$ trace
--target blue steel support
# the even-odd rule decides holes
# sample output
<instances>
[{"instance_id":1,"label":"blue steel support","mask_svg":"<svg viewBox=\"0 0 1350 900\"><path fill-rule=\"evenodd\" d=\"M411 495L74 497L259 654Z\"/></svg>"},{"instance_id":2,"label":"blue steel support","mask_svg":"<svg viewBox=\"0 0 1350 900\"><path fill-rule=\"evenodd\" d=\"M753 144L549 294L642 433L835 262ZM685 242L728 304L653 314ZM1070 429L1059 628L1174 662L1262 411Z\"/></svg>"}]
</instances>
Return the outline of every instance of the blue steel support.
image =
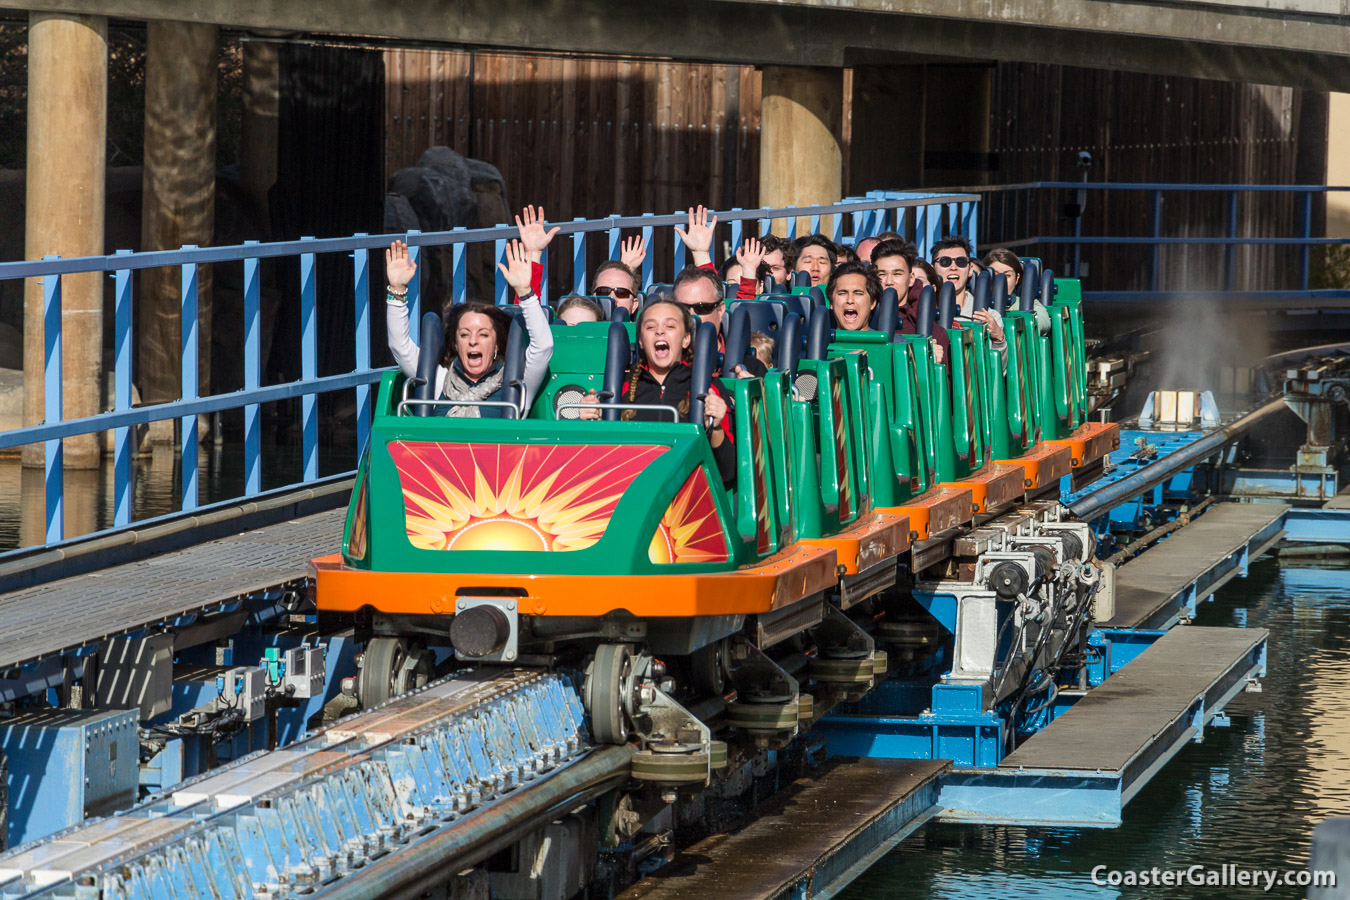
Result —
<instances>
[{"instance_id":1,"label":"blue steel support","mask_svg":"<svg viewBox=\"0 0 1350 900\"><path fill-rule=\"evenodd\" d=\"M578 231L572 234L573 248L573 292L577 294L585 294L587 290L588 277L587 272L587 262L585 240L587 234L583 231ZM584 218L576 217L573 222L584 222Z\"/></svg>"},{"instance_id":2,"label":"blue steel support","mask_svg":"<svg viewBox=\"0 0 1350 900\"><path fill-rule=\"evenodd\" d=\"M466 253L467 245L461 241L451 245L452 265L452 294L454 303L459 304L467 301L467 284ZM463 226L451 230L456 231L464 231Z\"/></svg>"},{"instance_id":3,"label":"blue steel support","mask_svg":"<svg viewBox=\"0 0 1350 900\"><path fill-rule=\"evenodd\" d=\"M606 232L608 253L607 260L619 260L621 256L621 251L622 233L620 228L616 227L610 227Z\"/></svg>"},{"instance_id":4,"label":"blue steel support","mask_svg":"<svg viewBox=\"0 0 1350 900\"><path fill-rule=\"evenodd\" d=\"M1230 190L1227 194L1227 209L1226 234L1231 238L1236 238L1237 234L1238 200L1238 193ZM1225 251L1225 264L1224 289L1230 291L1234 290L1236 262L1236 248L1235 244L1228 244Z\"/></svg>"},{"instance_id":5,"label":"blue steel support","mask_svg":"<svg viewBox=\"0 0 1350 900\"><path fill-rule=\"evenodd\" d=\"M1301 235L1303 242L1300 251L1299 274L1299 290L1306 292L1309 288L1310 264L1309 266L1310 250L1309 238L1311 238L1312 226L1312 203L1313 195L1311 191L1305 191L1302 196L1301 213Z\"/></svg>"},{"instance_id":6,"label":"blue steel support","mask_svg":"<svg viewBox=\"0 0 1350 900\"><path fill-rule=\"evenodd\" d=\"M199 398L198 279L197 264L185 262L181 268L181 343L182 347L181 400L193 400ZM184 512L196 509L199 502L198 420L195 414L181 416L181 507ZM185 245L183 249L195 249L195 245Z\"/></svg>"},{"instance_id":7,"label":"blue steel support","mask_svg":"<svg viewBox=\"0 0 1350 900\"><path fill-rule=\"evenodd\" d=\"M735 219L730 222L731 236L731 255L734 256L743 245L745 220ZM738 213L742 211L738 206L732 209L732 213Z\"/></svg>"},{"instance_id":8,"label":"blue steel support","mask_svg":"<svg viewBox=\"0 0 1350 900\"><path fill-rule=\"evenodd\" d=\"M251 393L260 387L261 376L260 259L246 256L244 263L244 391ZM245 496L255 496L261 492L261 435L260 404L251 403L244 406ZM254 246L258 242L245 242Z\"/></svg>"},{"instance_id":9,"label":"blue steel support","mask_svg":"<svg viewBox=\"0 0 1350 900\"><path fill-rule=\"evenodd\" d=\"M672 272L677 273L681 271L686 265L686 247L683 241L677 235L672 242L672 261L673 265ZM714 218L711 209L708 214L710 220ZM680 211L676 210L674 214L679 215Z\"/></svg>"},{"instance_id":10,"label":"blue steel support","mask_svg":"<svg viewBox=\"0 0 1350 900\"><path fill-rule=\"evenodd\" d=\"M369 251L363 248L353 251L355 356L355 365L358 370L370 369L371 361L369 261ZM357 385L356 391L357 459L363 454L368 441L371 425L371 385Z\"/></svg>"},{"instance_id":11,"label":"blue steel support","mask_svg":"<svg viewBox=\"0 0 1350 900\"><path fill-rule=\"evenodd\" d=\"M421 234L420 230L410 229L407 233L406 240L408 244L410 261L416 266L413 277L407 287L408 294L407 303L411 322L419 322L421 314L420 287L422 272L420 261L421 247L412 242L415 237ZM420 343L419 328L413 327L409 329L412 340L415 346ZM456 291L456 297L461 296Z\"/></svg>"},{"instance_id":12,"label":"blue steel support","mask_svg":"<svg viewBox=\"0 0 1350 900\"><path fill-rule=\"evenodd\" d=\"M495 241L493 273L494 279L494 301L497 306L505 305L510 302L508 294L508 286L504 276L497 264L506 264L506 249L508 241L504 238L500 238Z\"/></svg>"},{"instance_id":13,"label":"blue steel support","mask_svg":"<svg viewBox=\"0 0 1350 900\"><path fill-rule=\"evenodd\" d=\"M644 291L649 290L654 281L654 252L653 248L654 232L654 226L645 224L641 228L641 234L647 251L641 265L642 287ZM651 214L644 214L643 219L655 218Z\"/></svg>"},{"instance_id":14,"label":"blue steel support","mask_svg":"<svg viewBox=\"0 0 1350 900\"><path fill-rule=\"evenodd\" d=\"M58 423L63 419L63 359L61 321L61 275L49 274L43 280L44 338L44 424ZM64 505L63 498L64 472L62 439L47 439L44 446L46 539L48 543L59 542L64 536ZM58 256L45 256L46 260L57 260Z\"/></svg>"},{"instance_id":15,"label":"blue steel support","mask_svg":"<svg viewBox=\"0 0 1350 900\"><path fill-rule=\"evenodd\" d=\"M120 269L114 274L114 410L119 412L131 409L132 395L132 275L130 270ZM133 439L130 427L125 426L114 430L114 528L130 525L133 481ZM130 255L130 250L118 250L114 256Z\"/></svg>"},{"instance_id":16,"label":"blue steel support","mask_svg":"<svg viewBox=\"0 0 1350 900\"><path fill-rule=\"evenodd\" d=\"M316 309L315 253L302 253L300 257L301 347L302 380L309 381L317 377L317 332ZM318 461L317 406L317 394L307 393L302 396L301 414L302 418L302 441L303 477L305 481L317 480L319 473ZM302 238L302 242L313 238Z\"/></svg>"}]
</instances>

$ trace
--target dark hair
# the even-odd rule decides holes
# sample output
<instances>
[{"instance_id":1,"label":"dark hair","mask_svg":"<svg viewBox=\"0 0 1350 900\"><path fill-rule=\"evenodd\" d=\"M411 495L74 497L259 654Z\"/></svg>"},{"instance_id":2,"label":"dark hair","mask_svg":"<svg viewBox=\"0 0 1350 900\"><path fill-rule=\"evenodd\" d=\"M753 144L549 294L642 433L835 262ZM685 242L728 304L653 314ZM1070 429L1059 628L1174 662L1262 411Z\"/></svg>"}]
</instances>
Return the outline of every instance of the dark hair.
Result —
<instances>
[{"instance_id":1,"label":"dark hair","mask_svg":"<svg viewBox=\"0 0 1350 900\"><path fill-rule=\"evenodd\" d=\"M788 274L794 270L798 251L794 242L786 238L771 233L763 236L761 240L763 251L766 255L776 251L781 251L783 255L784 265ZM761 280L769 274L769 267L767 263L761 262L756 278Z\"/></svg>"},{"instance_id":2,"label":"dark hair","mask_svg":"<svg viewBox=\"0 0 1350 900\"><path fill-rule=\"evenodd\" d=\"M621 271L631 279L631 288L635 294L640 291L641 281L639 273L621 261L617 260L608 260L596 268L592 281L598 280L599 276L606 271L614 270Z\"/></svg>"},{"instance_id":3,"label":"dark hair","mask_svg":"<svg viewBox=\"0 0 1350 900\"><path fill-rule=\"evenodd\" d=\"M826 292L827 303L831 301L833 292L839 279L849 275L862 275L865 279L865 286L874 306L880 301L882 290L880 281L874 270L856 262L844 262L834 269L828 282Z\"/></svg>"},{"instance_id":4,"label":"dark hair","mask_svg":"<svg viewBox=\"0 0 1350 900\"><path fill-rule=\"evenodd\" d=\"M965 255L969 257L973 255L973 251L968 240L961 236L946 235L933 248L933 258L935 259L940 252L944 250L959 248L963 250Z\"/></svg>"},{"instance_id":5,"label":"dark hair","mask_svg":"<svg viewBox=\"0 0 1350 900\"><path fill-rule=\"evenodd\" d=\"M997 248L988 252L983 261L986 268L990 267L992 263L997 262L1008 266L1013 270L1019 282L1023 275L1024 268L1020 258L1011 250L1004 248Z\"/></svg>"},{"instance_id":6,"label":"dark hair","mask_svg":"<svg viewBox=\"0 0 1350 900\"><path fill-rule=\"evenodd\" d=\"M492 322L496 335L496 355L499 360L505 357L508 336L512 321L512 316L494 305L475 301L453 305L445 315L445 348L440 365L448 368L456 357L455 337L461 320L465 315L473 313L484 315Z\"/></svg>"},{"instance_id":7,"label":"dark hair","mask_svg":"<svg viewBox=\"0 0 1350 900\"><path fill-rule=\"evenodd\" d=\"M721 300L725 297L725 283L714 270L692 265L688 265L678 273L672 285L671 291L673 295L677 294L679 287L685 284L693 283L701 279L706 280L716 288L716 299Z\"/></svg>"},{"instance_id":8,"label":"dark hair","mask_svg":"<svg viewBox=\"0 0 1350 900\"><path fill-rule=\"evenodd\" d=\"M733 266L740 265L735 256L729 256L718 268L718 275L724 282L727 281L727 277L730 270ZM743 272L741 277L746 277L748 273Z\"/></svg>"},{"instance_id":9,"label":"dark hair","mask_svg":"<svg viewBox=\"0 0 1350 900\"><path fill-rule=\"evenodd\" d=\"M693 339L696 334L694 316L686 306L672 299L661 298L648 303L639 313L636 320L636 332L639 336L638 353L638 362L630 366L625 376L627 388L623 401L627 403L634 403L642 365L645 361L642 357L640 338L642 324L649 311L660 305L666 305L679 310L683 326L691 339L689 346L682 349L681 360L686 364L693 361ZM677 406L677 411L682 419L687 416L689 408L689 399L687 395ZM625 410L619 415L622 420L632 420L636 414L634 410Z\"/></svg>"},{"instance_id":10,"label":"dark hair","mask_svg":"<svg viewBox=\"0 0 1350 900\"><path fill-rule=\"evenodd\" d=\"M838 253L839 259L844 263L861 263L862 261L858 254L853 248L845 246L838 246Z\"/></svg>"},{"instance_id":11,"label":"dark hair","mask_svg":"<svg viewBox=\"0 0 1350 900\"><path fill-rule=\"evenodd\" d=\"M928 283L936 289L941 284L941 280L931 263L922 259L915 259L912 264L912 269L920 269L924 271L928 279Z\"/></svg>"},{"instance_id":12,"label":"dark hair","mask_svg":"<svg viewBox=\"0 0 1350 900\"><path fill-rule=\"evenodd\" d=\"M839 252L833 241L821 234L817 233L799 238L794 242L798 259L803 250L809 246L818 246L825 250L832 266L837 263Z\"/></svg>"},{"instance_id":13,"label":"dark hair","mask_svg":"<svg viewBox=\"0 0 1350 900\"><path fill-rule=\"evenodd\" d=\"M606 317L601 306L589 297L578 295L572 295L563 299L556 311L555 315L560 318L562 313L573 308L580 308L595 315L597 320L601 322L605 321Z\"/></svg>"},{"instance_id":14,"label":"dark hair","mask_svg":"<svg viewBox=\"0 0 1350 900\"><path fill-rule=\"evenodd\" d=\"M917 255L917 250L913 245L901 239L888 239L881 242L874 247L871 256L870 262L875 265L878 259L890 256L896 256L903 257L911 267Z\"/></svg>"}]
</instances>

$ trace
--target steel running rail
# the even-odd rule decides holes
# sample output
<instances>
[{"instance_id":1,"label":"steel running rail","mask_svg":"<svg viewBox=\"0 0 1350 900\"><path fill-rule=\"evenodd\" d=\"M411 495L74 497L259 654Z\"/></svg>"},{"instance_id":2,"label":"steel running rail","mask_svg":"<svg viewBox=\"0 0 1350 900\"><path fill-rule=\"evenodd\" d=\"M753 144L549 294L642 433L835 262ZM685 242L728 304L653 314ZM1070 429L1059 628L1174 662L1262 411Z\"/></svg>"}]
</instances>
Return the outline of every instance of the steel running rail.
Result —
<instances>
[{"instance_id":1,"label":"steel running rail","mask_svg":"<svg viewBox=\"0 0 1350 900\"><path fill-rule=\"evenodd\" d=\"M1273 413L1286 408L1283 398L1275 398L1231 423L1218 429L1177 451L1161 457L1155 462L1078 500L1068 508L1074 515L1084 521L1091 521L1109 512L1116 507L1131 500L1178 472L1192 466L1219 451L1257 423Z\"/></svg>"}]
</instances>

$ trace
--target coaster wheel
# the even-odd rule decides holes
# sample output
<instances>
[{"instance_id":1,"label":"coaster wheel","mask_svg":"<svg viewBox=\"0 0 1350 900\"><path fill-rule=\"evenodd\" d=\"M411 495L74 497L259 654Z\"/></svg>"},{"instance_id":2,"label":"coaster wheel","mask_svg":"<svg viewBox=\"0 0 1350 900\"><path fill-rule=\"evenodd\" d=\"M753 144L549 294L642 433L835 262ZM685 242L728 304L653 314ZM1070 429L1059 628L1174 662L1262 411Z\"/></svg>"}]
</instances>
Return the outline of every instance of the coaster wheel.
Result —
<instances>
[{"instance_id":1,"label":"coaster wheel","mask_svg":"<svg viewBox=\"0 0 1350 900\"><path fill-rule=\"evenodd\" d=\"M595 656L587 668L584 693L585 705L591 717L592 738L599 744L624 744L628 741L629 731L624 710L624 695L631 673L633 659L631 644L603 644L596 648Z\"/></svg>"},{"instance_id":2,"label":"coaster wheel","mask_svg":"<svg viewBox=\"0 0 1350 900\"><path fill-rule=\"evenodd\" d=\"M426 648L397 637L374 637L367 643L362 659L358 682L358 697L363 708L371 708L408 691L424 686L431 676L431 656Z\"/></svg>"}]
</instances>

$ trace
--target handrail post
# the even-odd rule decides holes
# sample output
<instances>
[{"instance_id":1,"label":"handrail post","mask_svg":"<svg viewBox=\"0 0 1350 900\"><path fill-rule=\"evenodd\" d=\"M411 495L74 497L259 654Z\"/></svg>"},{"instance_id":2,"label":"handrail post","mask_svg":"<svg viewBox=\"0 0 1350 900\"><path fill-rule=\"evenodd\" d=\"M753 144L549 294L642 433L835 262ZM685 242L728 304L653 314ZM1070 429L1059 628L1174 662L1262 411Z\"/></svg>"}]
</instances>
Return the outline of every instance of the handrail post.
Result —
<instances>
[{"instance_id":1,"label":"handrail post","mask_svg":"<svg viewBox=\"0 0 1350 900\"><path fill-rule=\"evenodd\" d=\"M494 244L494 263L492 269L494 281L494 303L499 306L507 305L509 301L508 286L504 275L498 265L506 263L506 249L508 241L504 238L498 238ZM496 227L506 227L500 224Z\"/></svg>"},{"instance_id":2,"label":"handrail post","mask_svg":"<svg viewBox=\"0 0 1350 900\"><path fill-rule=\"evenodd\" d=\"M572 235L573 245L573 294L586 294L587 274L586 249L585 245L586 231L577 231ZM585 218L575 217L573 222L584 222Z\"/></svg>"},{"instance_id":3,"label":"handrail post","mask_svg":"<svg viewBox=\"0 0 1350 900\"><path fill-rule=\"evenodd\" d=\"M686 247L683 241L676 236L673 241L673 245L672 250L673 274L676 275L686 267ZM676 210L672 215L680 215L682 211ZM709 209L709 213L713 212Z\"/></svg>"},{"instance_id":4,"label":"handrail post","mask_svg":"<svg viewBox=\"0 0 1350 900\"><path fill-rule=\"evenodd\" d=\"M301 346L302 381L309 382L317 377L317 343L315 257L313 251L300 254ZM317 394L305 393L302 397L302 437L303 481L309 483L317 480L319 474L317 428ZM315 240L310 236L301 238L302 242Z\"/></svg>"},{"instance_id":5,"label":"handrail post","mask_svg":"<svg viewBox=\"0 0 1350 900\"><path fill-rule=\"evenodd\" d=\"M63 417L63 357L61 327L61 275L49 274L42 277L43 295L44 348L44 424L59 423ZM48 544L61 541L64 536L64 488L63 440L59 438L44 442L44 465L46 540ZM55 260L61 258L56 255L45 255L43 260Z\"/></svg>"},{"instance_id":6,"label":"handrail post","mask_svg":"<svg viewBox=\"0 0 1350 900\"><path fill-rule=\"evenodd\" d=\"M182 359L180 400L195 400L199 397L198 284L197 263L181 263L181 341ZM181 504L184 512L196 509L199 504L198 418L195 413L181 416ZM195 245L183 245L182 250L196 249Z\"/></svg>"},{"instance_id":7,"label":"handrail post","mask_svg":"<svg viewBox=\"0 0 1350 900\"><path fill-rule=\"evenodd\" d=\"M654 281L654 226L645 223L641 229L642 237L647 251L641 265L641 281L643 292L649 290ZM654 218L653 214L648 213L643 215L643 218Z\"/></svg>"},{"instance_id":8,"label":"handrail post","mask_svg":"<svg viewBox=\"0 0 1350 900\"><path fill-rule=\"evenodd\" d=\"M133 356L131 347L132 333L132 275L129 269L118 269L114 274L115 301L114 306L114 410L120 412L131 409ZM130 524L133 480L132 475L132 427L124 426L114 430L114 527L123 527ZM128 256L131 250L117 250L113 256Z\"/></svg>"},{"instance_id":9,"label":"handrail post","mask_svg":"<svg viewBox=\"0 0 1350 900\"><path fill-rule=\"evenodd\" d=\"M414 245L408 240L409 259L416 266L412 279L407 286L408 295L406 301L407 306L411 322L420 322L421 309L420 296L420 286L422 278L421 255L421 247ZM420 335L417 328L410 328L411 338L415 345L420 342ZM406 233L406 237L422 234L421 230L411 229Z\"/></svg>"},{"instance_id":10,"label":"handrail post","mask_svg":"<svg viewBox=\"0 0 1350 900\"><path fill-rule=\"evenodd\" d=\"M258 257L245 257L244 265L244 389L247 394L260 388L261 370L260 281L259 275L260 263ZM244 405L244 438L245 496L255 496L261 492L261 462L260 405L255 402ZM258 241L245 241L246 245L257 246Z\"/></svg>"},{"instance_id":11,"label":"handrail post","mask_svg":"<svg viewBox=\"0 0 1350 900\"><path fill-rule=\"evenodd\" d=\"M734 257L743 244L744 236L744 220L739 219L731 220L730 226L731 230L731 255ZM737 213L743 210L739 207L733 207L732 212Z\"/></svg>"},{"instance_id":12,"label":"handrail post","mask_svg":"<svg viewBox=\"0 0 1350 900\"><path fill-rule=\"evenodd\" d=\"M607 231L608 254L607 259L613 261L619 260L621 256L621 242L622 240L621 229L613 223L620 216L616 213L608 217L610 221L610 226Z\"/></svg>"},{"instance_id":13,"label":"handrail post","mask_svg":"<svg viewBox=\"0 0 1350 900\"><path fill-rule=\"evenodd\" d=\"M451 263L452 267L451 282L452 304L460 304L467 302L467 281L466 244L462 241L451 244ZM451 229L460 232L467 230L462 226ZM415 318L411 321L420 321L420 318ZM420 330L413 327L412 331Z\"/></svg>"},{"instance_id":14,"label":"handrail post","mask_svg":"<svg viewBox=\"0 0 1350 900\"><path fill-rule=\"evenodd\" d=\"M355 369L359 371L369 370L371 362L370 326L369 253L366 248L358 248L353 252L354 301ZM356 447L358 464L368 442L371 425L371 385L361 384L356 387L356 416L357 438ZM367 237L367 233L358 233L356 237Z\"/></svg>"}]
</instances>

